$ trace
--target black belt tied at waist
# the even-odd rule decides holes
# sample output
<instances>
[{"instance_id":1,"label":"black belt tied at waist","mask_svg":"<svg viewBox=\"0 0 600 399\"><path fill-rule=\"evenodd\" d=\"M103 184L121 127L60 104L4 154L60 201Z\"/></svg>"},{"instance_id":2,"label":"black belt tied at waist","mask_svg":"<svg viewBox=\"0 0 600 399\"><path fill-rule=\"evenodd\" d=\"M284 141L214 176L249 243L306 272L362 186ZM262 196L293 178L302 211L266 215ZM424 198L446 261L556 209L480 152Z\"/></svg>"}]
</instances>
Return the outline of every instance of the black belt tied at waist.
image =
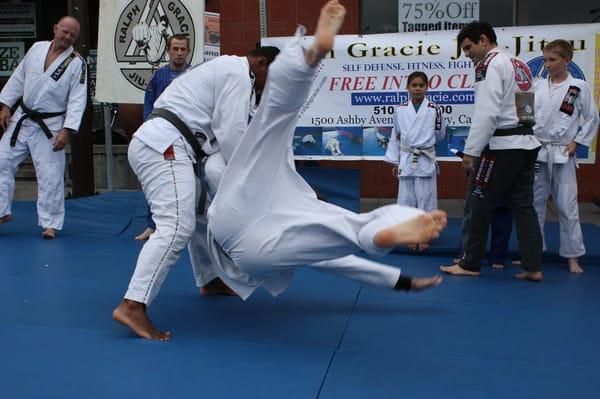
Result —
<instances>
[{"instance_id":1,"label":"black belt tied at waist","mask_svg":"<svg viewBox=\"0 0 600 399\"><path fill-rule=\"evenodd\" d=\"M13 147L16 145L17 138L21 128L22 124L26 119L30 119L37 123L43 131L48 139L52 139L53 135L46 123L43 121L46 119L58 116L64 115L67 111L57 112L39 112L31 109L27 107L20 98L17 103L24 113L18 121L13 131L10 141L10 146Z\"/></svg>"},{"instance_id":2,"label":"black belt tied at waist","mask_svg":"<svg viewBox=\"0 0 600 399\"><path fill-rule=\"evenodd\" d=\"M195 168L195 172L201 183L201 193L198 204L197 213L199 214L203 214L206 206L208 188L206 182L204 170L204 165L207 155L202 148L202 146L208 139L204 133L200 133L194 134L184 122L174 113L164 108L154 108L147 119L161 118L166 120L172 124L180 133L192 148L196 156L197 168Z\"/></svg>"},{"instance_id":3,"label":"black belt tied at waist","mask_svg":"<svg viewBox=\"0 0 600 399\"><path fill-rule=\"evenodd\" d=\"M529 135L533 135L533 130L531 127L525 126L518 126L514 128L504 129L498 129L494 132L493 136L496 137L502 137L519 135L522 136Z\"/></svg>"}]
</instances>

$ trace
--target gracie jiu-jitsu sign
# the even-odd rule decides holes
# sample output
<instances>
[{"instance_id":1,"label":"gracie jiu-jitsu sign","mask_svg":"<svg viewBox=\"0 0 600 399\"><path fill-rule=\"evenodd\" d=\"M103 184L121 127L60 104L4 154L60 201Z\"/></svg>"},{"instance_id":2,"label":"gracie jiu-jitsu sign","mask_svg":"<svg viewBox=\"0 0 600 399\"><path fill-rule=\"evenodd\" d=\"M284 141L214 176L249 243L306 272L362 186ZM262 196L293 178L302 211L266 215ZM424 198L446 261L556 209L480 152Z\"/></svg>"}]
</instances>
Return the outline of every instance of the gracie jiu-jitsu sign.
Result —
<instances>
[{"instance_id":1,"label":"gracie jiu-jitsu sign","mask_svg":"<svg viewBox=\"0 0 600 399\"><path fill-rule=\"evenodd\" d=\"M166 51L168 37L177 34L186 36L190 43L189 63L203 62L203 18L204 0L101 0L100 15L97 98L109 102L130 102L139 103L143 102L143 93L156 69L168 63ZM119 87L118 83L126 83Z\"/></svg>"},{"instance_id":2,"label":"gracie jiu-jitsu sign","mask_svg":"<svg viewBox=\"0 0 600 399\"><path fill-rule=\"evenodd\" d=\"M436 144L436 155L443 160L459 160L451 150L462 150L472 121L475 98L474 92L475 72L473 64L462 52L456 41L458 31L418 32L369 35L341 35L336 37L335 46L316 71L312 89L300 112L293 144L298 159L329 159L350 160L363 159L382 160L386 150L394 120L395 106L409 101L406 89L408 76L415 71L425 72L429 78L427 98L440 106L446 126L446 137ZM600 77L600 39L600 24L564 25L496 28L499 47L525 61L534 77L539 79L548 76L543 64L542 49L547 43L558 38L569 40L574 47L575 55L568 68L573 77L585 80L599 94L600 80L596 81L594 77ZM596 147L595 143L589 149L580 145L577 154L581 163L594 163ZM265 38L262 44L282 47L290 38ZM312 37L305 37L306 45L312 41Z\"/></svg>"}]
</instances>

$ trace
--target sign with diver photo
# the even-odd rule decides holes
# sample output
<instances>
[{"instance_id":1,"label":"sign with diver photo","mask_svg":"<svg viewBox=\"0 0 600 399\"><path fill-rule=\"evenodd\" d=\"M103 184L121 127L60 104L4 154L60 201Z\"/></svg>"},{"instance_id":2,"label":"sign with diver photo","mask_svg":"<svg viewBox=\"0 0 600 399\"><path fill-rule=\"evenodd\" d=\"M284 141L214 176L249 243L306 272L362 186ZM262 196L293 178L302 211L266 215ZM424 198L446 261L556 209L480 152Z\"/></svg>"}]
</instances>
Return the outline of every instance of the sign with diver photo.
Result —
<instances>
[{"instance_id":1,"label":"sign with diver photo","mask_svg":"<svg viewBox=\"0 0 600 399\"><path fill-rule=\"evenodd\" d=\"M204 58L203 48L204 44L204 0L100 0L96 99L101 102L124 103L143 103L144 92L152 76L157 69L167 64L166 52L167 38L175 34L186 36L190 43L189 63L194 64L203 62Z\"/></svg>"}]
</instances>

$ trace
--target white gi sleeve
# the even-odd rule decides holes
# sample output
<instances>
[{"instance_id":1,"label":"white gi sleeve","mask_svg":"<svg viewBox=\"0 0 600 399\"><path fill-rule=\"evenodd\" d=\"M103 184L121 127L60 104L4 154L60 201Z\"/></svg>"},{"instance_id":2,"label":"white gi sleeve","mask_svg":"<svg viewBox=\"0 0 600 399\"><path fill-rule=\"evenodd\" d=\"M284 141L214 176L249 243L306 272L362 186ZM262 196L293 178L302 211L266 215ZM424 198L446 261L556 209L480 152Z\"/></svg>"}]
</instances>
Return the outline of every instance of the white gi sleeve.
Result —
<instances>
[{"instance_id":1,"label":"white gi sleeve","mask_svg":"<svg viewBox=\"0 0 600 399\"><path fill-rule=\"evenodd\" d=\"M399 126L397 120L400 107L396 107L394 117L394 125L390 137L384 158L386 162L398 165L400 160L399 147L400 136L398 132L400 132Z\"/></svg>"},{"instance_id":2,"label":"white gi sleeve","mask_svg":"<svg viewBox=\"0 0 600 399\"><path fill-rule=\"evenodd\" d=\"M72 66L74 70L71 74L71 80L66 112L63 128L71 129L75 132L79 131L80 124L86 107L87 97L87 72L86 64L79 56L76 60L72 61L76 64Z\"/></svg>"},{"instance_id":3,"label":"white gi sleeve","mask_svg":"<svg viewBox=\"0 0 600 399\"><path fill-rule=\"evenodd\" d=\"M5 85L0 94L0 102L10 107L11 107L15 104L17 100L23 96L24 92L26 65L28 58L29 51L18 65L14 71Z\"/></svg>"},{"instance_id":4,"label":"white gi sleeve","mask_svg":"<svg viewBox=\"0 0 600 399\"><path fill-rule=\"evenodd\" d=\"M580 131L575 136L574 141L579 144L589 147L597 131L600 119L598 111L596 107L591 89L588 84L584 84L581 91L578 101L576 103L576 107L579 108L580 114L582 119Z\"/></svg>"},{"instance_id":5,"label":"white gi sleeve","mask_svg":"<svg viewBox=\"0 0 600 399\"><path fill-rule=\"evenodd\" d=\"M237 68L220 77L217 71L217 83L215 86L215 106L211 123L211 128L219 144L220 149L227 163L240 140L247 129L250 108L251 84L248 70Z\"/></svg>"},{"instance_id":6,"label":"white gi sleeve","mask_svg":"<svg viewBox=\"0 0 600 399\"><path fill-rule=\"evenodd\" d=\"M485 79L479 82L476 94L476 101L474 115L467 139L465 144L464 153L475 157L479 157L484 148L488 145L491 138L497 126L497 117L500 113L504 90L503 91L502 67L501 63L492 61L488 67Z\"/></svg>"}]
</instances>

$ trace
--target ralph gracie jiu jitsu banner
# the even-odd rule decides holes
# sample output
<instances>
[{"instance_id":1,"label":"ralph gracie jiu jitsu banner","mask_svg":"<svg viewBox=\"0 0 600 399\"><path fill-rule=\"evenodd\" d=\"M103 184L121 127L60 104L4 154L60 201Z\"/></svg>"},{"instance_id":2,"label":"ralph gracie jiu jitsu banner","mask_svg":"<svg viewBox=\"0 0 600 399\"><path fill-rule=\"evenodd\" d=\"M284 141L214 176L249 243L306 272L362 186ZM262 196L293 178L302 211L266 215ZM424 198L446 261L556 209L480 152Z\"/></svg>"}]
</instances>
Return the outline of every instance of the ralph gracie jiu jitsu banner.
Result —
<instances>
[{"instance_id":1,"label":"ralph gracie jiu jitsu banner","mask_svg":"<svg viewBox=\"0 0 600 399\"><path fill-rule=\"evenodd\" d=\"M415 71L424 71L429 77L428 98L441 106L447 126L446 138L436 144L436 154L440 160L459 160L450 150L462 150L470 127L474 106L474 67L457 46L456 37L458 31L440 31L366 35L342 35L337 37L334 50L316 71L314 84L307 101L301 109L293 144L297 159L382 160L389 141L395 105L407 101L406 83L408 75ZM542 49L546 43L559 38L572 41L575 51L574 61L568 67L574 77L586 80L594 92L596 103L600 102L600 24L579 24L575 25L560 25L496 28L499 46L527 62L534 76L540 78L548 76L543 66ZM596 140L590 148L580 147L577 154L579 162L592 164L595 160ZM290 37L274 37L262 39L262 45L272 45L282 48ZM313 37L306 37L307 45Z\"/></svg>"},{"instance_id":2,"label":"ralph gracie jiu jitsu banner","mask_svg":"<svg viewBox=\"0 0 600 399\"><path fill-rule=\"evenodd\" d=\"M155 70L169 62L166 56L166 42L168 37L175 34L182 34L188 37L190 42L190 53L187 60L192 64L202 63L204 57L204 0L100 0L96 93L96 100L101 102L124 103L143 103L145 90Z\"/></svg>"}]
</instances>

